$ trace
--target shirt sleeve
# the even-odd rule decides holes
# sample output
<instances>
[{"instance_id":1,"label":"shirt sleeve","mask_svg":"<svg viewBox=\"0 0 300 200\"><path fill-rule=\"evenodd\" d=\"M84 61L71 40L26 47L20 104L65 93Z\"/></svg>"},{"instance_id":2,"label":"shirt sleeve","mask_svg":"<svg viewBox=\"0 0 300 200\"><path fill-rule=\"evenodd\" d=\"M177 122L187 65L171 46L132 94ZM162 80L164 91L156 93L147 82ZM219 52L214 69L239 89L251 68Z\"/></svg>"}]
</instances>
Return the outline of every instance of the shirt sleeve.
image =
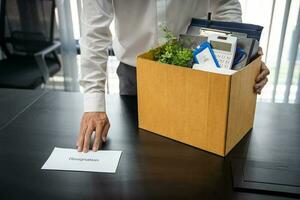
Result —
<instances>
[{"instance_id":1,"label":"shirt sleeve","mask_svg":"<svg viewBox=\"0 0 300 200\"><path fill-rule=\"evenodd\" d=\"M113 19L114 14L113 13L112 0L85 0L81 2L83 6L81 17L81 37L80 41L81 55L81 63L80 65L81 71L79 83L83 87L84 95L84 112L103 112L106 110L105 101L105 92L106 72L108 56L107 49L111 41L111 35L109 27Z\"/></svg>"},{"instance_id":2,"label":"shirt sleeve","mask_svg":"<svg viewBox=\"0 0 300 200\"><path fill-rule=\"evenodd\" d=\"M220 21L240 22L242 22L242 14L241 5L239 1L240 0L213 0L211 1L212 3L211 7L212 11L212 19Z\"/></svg>"}]
</instances>

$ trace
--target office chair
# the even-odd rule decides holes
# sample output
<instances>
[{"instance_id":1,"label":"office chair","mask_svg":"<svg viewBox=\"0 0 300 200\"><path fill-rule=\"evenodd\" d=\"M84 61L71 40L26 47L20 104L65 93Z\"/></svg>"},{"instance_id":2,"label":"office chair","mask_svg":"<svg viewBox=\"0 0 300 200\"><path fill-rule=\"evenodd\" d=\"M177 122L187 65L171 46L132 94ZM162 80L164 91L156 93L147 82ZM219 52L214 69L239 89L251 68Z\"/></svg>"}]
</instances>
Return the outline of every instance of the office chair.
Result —
<instances>
[{"instance_id":1,"label":"office chair","mask_svg":"<svg viewBox=\"0 0 300 200\"><path fill-rule=\"evenodd\" d=\"M53 40L53 33L55 14L55 0L0 0L0 47L5 56L4 60L0 60L0 88L11 88L34 89L40 86L61 69L61 64L55 51L60 47L60 43Z\"/></svg>"}]
</instances>

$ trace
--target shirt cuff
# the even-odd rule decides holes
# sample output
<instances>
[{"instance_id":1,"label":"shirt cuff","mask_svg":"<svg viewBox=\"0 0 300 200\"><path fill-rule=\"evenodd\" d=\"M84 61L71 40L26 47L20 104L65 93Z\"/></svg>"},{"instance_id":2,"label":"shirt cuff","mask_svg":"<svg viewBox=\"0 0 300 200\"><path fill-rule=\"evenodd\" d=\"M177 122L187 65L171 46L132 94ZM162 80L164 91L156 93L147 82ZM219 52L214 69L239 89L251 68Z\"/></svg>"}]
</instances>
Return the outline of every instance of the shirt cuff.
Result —
<instances>
[{"instance_id":1,"label":"shirt cuff","mask_svg":"<svg viewBox=\"0 0 300 200\"><path fill-rule=\"evenodd\" d=\"M106 110L105 98L105 94L103 93L85 93L84 96L84 112L105 112Z\"/></svg>"}]
</instances>

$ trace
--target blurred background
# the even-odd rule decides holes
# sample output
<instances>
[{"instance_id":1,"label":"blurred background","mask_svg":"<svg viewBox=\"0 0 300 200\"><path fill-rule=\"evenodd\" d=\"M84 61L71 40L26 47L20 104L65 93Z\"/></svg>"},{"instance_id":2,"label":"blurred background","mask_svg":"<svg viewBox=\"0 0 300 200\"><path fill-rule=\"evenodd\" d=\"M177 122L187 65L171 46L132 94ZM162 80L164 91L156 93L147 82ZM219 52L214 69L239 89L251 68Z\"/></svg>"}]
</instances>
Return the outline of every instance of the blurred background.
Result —
<instances>
[{"instance_id":1,"label":"blurred background","mask_svg":"<svg viewBox=\"0 0 300 200\"><path fill-rule=\"evenodd\" d=\"M0 43L1 47L0 54L0 87L19 88L46 88L52 90L77 91L81 90L78 83L78 75L80 72L80 49L78 41L80 37L80 17L82 0L56 0L54 5L51 1L43 0L28 7L25 2L32 0L0 0L1 4L0 20ZM268 83L259 97L257 101L285 103L300 103L300 52L299 48L300 32L300 0L239 0L242 6L243 16L243 22L257 24L264 27L263 33L260 44L264 52L263 60L265 61L271 72ZM109 57L106 90L108 94L114 94L118 93L118 77L116 74L116 70L119 63L114 55L112 47L109 50ZM20 27L26 27L26 29L39 31L44 33L41 35L27 35L20 31ZM17 73L9 77L4 74L11 74L11 69ZM37 49L44 49L39 54L33 53ZM32 44L29 49L26 44L29 40ZM112 35L114 36L113 22L111 28ZM7 12L2 12L5 8ZM21 62L22 69L19 68ZM34 66L37 62L39 66ZM27 76L23 75L30 72ZM12 56L4 56L8 54ZM16 84L16 80L20 80Z\"/></svg>"}]
</instances>

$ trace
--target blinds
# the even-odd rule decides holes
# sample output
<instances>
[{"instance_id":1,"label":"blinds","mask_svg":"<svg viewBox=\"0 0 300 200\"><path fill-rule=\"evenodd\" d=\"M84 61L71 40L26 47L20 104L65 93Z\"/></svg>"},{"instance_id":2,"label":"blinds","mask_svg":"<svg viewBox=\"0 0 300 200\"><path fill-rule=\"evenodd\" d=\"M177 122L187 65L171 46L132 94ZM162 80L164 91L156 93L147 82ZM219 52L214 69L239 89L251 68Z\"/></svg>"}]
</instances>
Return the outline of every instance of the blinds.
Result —
<instances>
[{"instance_id":1,"label":"blinds","mask_svg":"<svg viewBox=\"0 0 300 200\"><path fill-rule=\"evenodd\" d=\"M300 103L300 86L300 69L299 34L300 23L299 18L300 0L267 0L263 1L257 0L240 0L243 12L243 22L258 24L264 26L264 29L261 41L261 45L265 54L263 58L271 72L268 84L266 85L258 99L259 101L285 103Z\"/></svg>"},{"instance_id":2,"label":"blinds","mask_svg":"<svg viewBox=\"0 0 300 200\"><path fill-rule=\"evenodd\" d=\"M300 103L300 52L299 48L300 26L299 12L300 8L300 0L240 0L242 6L243 16L243 22L248 23L252 23L264 26L264 30L261 40L261 45L265 54L263 58L271 72L268 83L263 90L261 95L258 97L258 101L271 102ZM157 0L160 8L164 8L168 0ZM81 0L67 0L70 1L76 1L78 9L77 13L80 13L81 4ZM164 17L159 15L162 22Z\"/></svg>"},{"instance_id":3,"label":"blinds","mask_svg":"<svg viewBox=\"0 0 300 200\"><path fill-rule=\"evenodd\" d=\"M78 69L77 60L76 55L77 57L76 43L74 37L74 32L73 28L71 8L70 4L70 0L56 0L56 4L58 13L58 18L59 26L58 24L59 34L60 40L62 44L61 49L61 56L63 65L64 81L64 87L66 91L79 91L78 76Z\"/></svg>"}]
</instances>

